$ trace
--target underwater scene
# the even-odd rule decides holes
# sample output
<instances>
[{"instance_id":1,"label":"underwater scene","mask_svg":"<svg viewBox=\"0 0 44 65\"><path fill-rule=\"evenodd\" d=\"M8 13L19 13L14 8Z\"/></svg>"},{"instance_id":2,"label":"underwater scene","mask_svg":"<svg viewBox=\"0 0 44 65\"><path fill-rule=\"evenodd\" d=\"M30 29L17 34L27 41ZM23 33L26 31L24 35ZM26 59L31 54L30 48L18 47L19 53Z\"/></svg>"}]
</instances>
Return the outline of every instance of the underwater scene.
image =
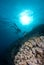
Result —
<instances>
[{"instance_id":1,"label":"underwater scene","mask_svg":"<svg viewBox=\"0 0 44 65\"><path fill-rule=\"evenodd\" d=\"M44 0L0 0L0 65L44 65Z\"/></svg>"}]
</instances>

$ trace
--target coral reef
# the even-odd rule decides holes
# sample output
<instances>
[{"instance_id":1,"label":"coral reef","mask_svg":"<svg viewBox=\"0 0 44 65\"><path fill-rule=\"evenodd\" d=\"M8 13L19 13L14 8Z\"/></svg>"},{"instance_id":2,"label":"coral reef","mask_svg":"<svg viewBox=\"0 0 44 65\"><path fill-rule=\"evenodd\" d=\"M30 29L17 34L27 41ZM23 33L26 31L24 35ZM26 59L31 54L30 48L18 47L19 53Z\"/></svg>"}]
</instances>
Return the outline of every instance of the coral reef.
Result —
<instances>
[{"instance_id":1,"label":"coral reef","mask_svg":"<svg viewBox=\"0 0 44 65\"><path fill-rule=\"evenodd\" d=\"M15 55L13 61L14 65L44 65L44 36L40 36L38 37L34 37L28 40L23 44L19 50L19 51L16 55L16 57Z\"/></svg>"}]
</instances>

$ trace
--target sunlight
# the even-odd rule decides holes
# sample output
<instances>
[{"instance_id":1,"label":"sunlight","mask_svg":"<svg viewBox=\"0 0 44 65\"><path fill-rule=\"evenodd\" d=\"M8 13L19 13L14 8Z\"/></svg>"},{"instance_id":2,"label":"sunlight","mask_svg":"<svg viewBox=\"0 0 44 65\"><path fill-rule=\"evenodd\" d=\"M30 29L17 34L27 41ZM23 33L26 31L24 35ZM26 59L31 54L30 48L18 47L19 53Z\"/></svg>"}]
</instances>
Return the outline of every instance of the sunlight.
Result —
<instances>
[{"instance_id":1,"label":"sunlight","mask_svg":"<svg viewBox=\"0 0 44 65\"><path fill-rule=\"evenodd\" d=\"M20 14L20 21L23 25L27 25L31 23L33 21L33 17L31 11L27 11L27 10L23 12Z\"/></svg>"}]
</instances>

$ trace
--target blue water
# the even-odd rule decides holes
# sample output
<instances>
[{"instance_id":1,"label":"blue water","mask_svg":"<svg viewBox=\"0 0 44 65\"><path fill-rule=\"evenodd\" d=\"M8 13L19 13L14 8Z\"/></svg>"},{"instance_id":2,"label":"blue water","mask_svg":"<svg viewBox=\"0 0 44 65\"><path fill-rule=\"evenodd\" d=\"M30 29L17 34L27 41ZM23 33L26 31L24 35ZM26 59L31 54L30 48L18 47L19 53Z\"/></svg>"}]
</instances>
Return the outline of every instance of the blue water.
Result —
<instances>
[{"instance_id":1,"label":"blue water","mask_svg":"<svg viewBox=\"0 0 44 65\"><path fill-rule=\"evenodd\" d=\"M25 31L25 33L26 33L30 31L38 25L40 24L44 24L44 0L0 0L0 53L3 53L6 49L7 48L8 48L12 43L13 42L18 39L18 38L23 36ZM34 12L33 17L34 17L33 21L30 25L24 26L22 24L21 25L19 20L18 17L19 19L18 15L25 10L32 10ZM16 34L15 23L21 31L22 32L17 33Z\"/></svg>"}]
</instances>

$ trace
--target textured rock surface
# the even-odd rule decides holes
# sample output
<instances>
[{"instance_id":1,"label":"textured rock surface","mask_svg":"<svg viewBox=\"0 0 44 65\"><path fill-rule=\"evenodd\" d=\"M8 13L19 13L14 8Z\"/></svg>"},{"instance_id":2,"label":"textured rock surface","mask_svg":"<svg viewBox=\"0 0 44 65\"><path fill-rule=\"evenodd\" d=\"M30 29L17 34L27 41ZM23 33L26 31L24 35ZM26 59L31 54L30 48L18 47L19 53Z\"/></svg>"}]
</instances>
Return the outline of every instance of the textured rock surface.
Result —
<instances>
[{"instance_id":1,"label":"textured rock surface","mask_svg":"<svg viewBox=\"0 0 44 65\"><path fill-rule=\"evenodd\" d=\"M41 37L34 37L30 39L22 45L22 46L19 50L19 51L16 56L15 55L13 61L15 65L44 65L44 36L39 36Z\"/></svg>"}]
</instances>

